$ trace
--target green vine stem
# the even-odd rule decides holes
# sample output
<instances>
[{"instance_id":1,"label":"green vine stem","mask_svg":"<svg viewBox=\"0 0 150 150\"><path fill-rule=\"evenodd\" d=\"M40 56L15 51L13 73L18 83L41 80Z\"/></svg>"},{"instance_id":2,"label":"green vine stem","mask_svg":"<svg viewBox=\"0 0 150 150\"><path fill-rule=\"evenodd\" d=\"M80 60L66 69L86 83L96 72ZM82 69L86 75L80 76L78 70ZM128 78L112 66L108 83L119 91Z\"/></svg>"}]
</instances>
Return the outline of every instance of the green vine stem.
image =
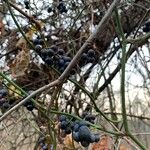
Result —
<instances>
[{"instance_id":1,"label":"green vine stem","mask_svg":"<svg viewBox=\"0 0 150 150\"><path fill-rule=\"evenodd\" d=\"M124 34L121 23L117 8L115 10L115 17L117 25L117 31L119 35L122 40L122 51L121 66L121 76L120 89L122 109L122 115L124 128L127 135L142 149L145 150L147 149L137 138L133 136L129 129L127 118L126 111L126 106L125 91L125 74L126 58L126 46L127 42L125 37Z\"/></svg>"}]
</instances>

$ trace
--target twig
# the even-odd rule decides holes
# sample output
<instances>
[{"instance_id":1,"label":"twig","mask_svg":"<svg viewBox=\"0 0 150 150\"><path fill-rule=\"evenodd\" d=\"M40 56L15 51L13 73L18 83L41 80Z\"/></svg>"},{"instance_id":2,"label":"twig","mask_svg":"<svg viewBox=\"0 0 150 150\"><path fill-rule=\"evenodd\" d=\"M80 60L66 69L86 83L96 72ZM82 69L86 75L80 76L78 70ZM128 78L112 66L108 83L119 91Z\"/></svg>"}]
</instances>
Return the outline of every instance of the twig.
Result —
<instances>
[{"instance_id":1,"label":"twig","mask_svg":"<svg viewBox=\"0 0 150 150\"><path fill-rule=\"evenodd\" d=\"M22 29L18 23L16 19L10 6L10 2L7 0L5 0L5 4L6 3L11 16L17 27L20 32L25 40L27 41L30 46L30 47L34 49L34 46L33 45L29 40L24 33Z\"/></svg>"},{"instance_id":2,"label":"twig","mask_svg":"<svg viewBox=\"0 0 150 150\"><path fill-rule=\"evenodd\" d=\"M141 37L134 39L126 39L126 42L133 44L135 44L142 45L143 43L144 42L150 38L150 33L147 33L147 34Z\"/></svg>"},{"instance_id":3,"label":"twig","mask_svg":"<svg viewBox=\"0 0 150 150\"><path fill-rule=\"evenodd\" d=\"M14 4L13 3L9 1L10 6L12 6L14 8L27 18L30 20L28 21L34 22L32 23L36 23L35 24L39 30L41 29L41 25L40 25L39 21L38 21L32 16L30 16L19 8Z\"/></svg>"},{"instance_id":4,"label":"twig","mask_svg":"<svg viewBox=\"0 0 150 150\"><path fill-rule=\"evenodd\" d=\"M136 118L143 120L143 119L148 120L150 120L150 117L139 116L130 114L126 114L127 116L133 118L131 117ZM118 115L122 115L122 113L119 113L113 112L113 114ZM111 112L107 112L104 114L111 114Z\"/></svg>"}]
</instances>

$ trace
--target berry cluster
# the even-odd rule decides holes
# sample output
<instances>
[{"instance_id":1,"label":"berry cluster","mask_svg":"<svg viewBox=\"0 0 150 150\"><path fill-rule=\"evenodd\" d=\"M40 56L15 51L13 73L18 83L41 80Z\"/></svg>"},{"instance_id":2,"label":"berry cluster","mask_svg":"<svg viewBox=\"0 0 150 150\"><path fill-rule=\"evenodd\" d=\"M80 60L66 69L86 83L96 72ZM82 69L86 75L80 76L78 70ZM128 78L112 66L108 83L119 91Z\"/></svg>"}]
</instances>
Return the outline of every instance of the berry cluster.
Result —
<instances>
[{"instance_id":1,"label":"berry cluster","mask_svg":"<svg viewBox=\"0 0 150 150\"><path fill-rule=\"evenodd\" d=\"M147 32L146 33L150 31L150 21L146 23L145 24L143 28L143 32Z\"/></svg>"},{"instance_id":2,"label":"berry cluster","mask_svg":"<svg viewBox=\"0 0 150 150\"><path fill-rule=\"evenodd\" d=\"M40 137L38 142L39 142L41 149L42 150L48 150L48 144L46 144L46 138L44 137Z\"/></svg>"},{"instance_id":3,"label":"berry cluster","mask_svg":"<svg viewBox=\"0 0 150 150\"><path fill-rule=\"evenodd\" d=\"M33 44L36 46L43 46L44 44L44 40L38 37L37 38L33 40Z\"/></svg>"},{"instance_id":4,"label":"berry cluster","mask_svg":"<svg viewBox=\"0 0 150 150\"><path fill-rule=\"evenodd\" d=\"M70 134L71 132L71 121L69 121L69 120L66 116L62 115L62 117L61 115L59 119L60 123L60 129L62 129L63 130L65 134Z\"/></svg>"},{"instance_id":5,"label":"berry cluster","mask_svg":"<svg viewBox=\"0 0 150 150\"><path fill-rule=\"evenodd\" d=\"M61 115L59 119L60 123L60 128L67 134L73 133L72 134L73 139L77 142L80 142L83 147L88 147L90 143L98 142L100 138L98 134L95 134L91 133L90 129L89 128L89 124L85 121L88 121L94 123L95 117L96 116L90 115L85 116L84 120L82 121L75 120L73 123L73 121L69 121L69 119L65 116Z\"/></svg>"},{"instance_id":6,"label":"berry cluster","mask_svg":"<svg viewBox=\"0 0 150 150\"><path fill-rule=\"evenodd\" d=\"M34 103L30 100L28 100L28 101L24 103L24 105L28 111L33 111L31 110L35 109Z\"/></svg>"},{"instance_id":7,"label":"berry cluster","mask_svg":"<svg viewBox=\"0 0 150 150\"><path fill-rule=\"evenodd\" d=\"M35 45L35 50L47 65L51 66L58 70L61 74L64 71L71 61L72 58L66 54L65 50L60 48L56 46L53 46L49 48L43 48L44 46L44 40L39 38L35 38L37 39L33 40L33 44ZM83 53L80 60L79 61L78 65L79 67L83 67L85 65L89 63L94 63L96 60L96 54L94 50L90 48ZM76 72L77 66L76 66L71 70L70 75L74 75Z\"/></svg>"},{"instance_id":8,"label":"berry cluster","mask_svg":"<svg viewBox=\"0 0 150 150\"><path fill-rule=\"evenodd\" d=\"M63 49L61 49L55 46L48 48L46 48L42 49L42 42L40 45L40 40L36 41L38 40L32 42L36 45L35 47L35 51L39 54L42 59L46 64L55 68L61 73L64 71L71 61L71 57L68 56ZM76 74L75 73L75 69L72 69L70 73L72 75Z\"/></svg>"},{"instance_id":9,"label":"berry cluster","mask_svg":"<svg viewBox=\"0 0 150 150\"><path fill-rule=\"evenodd\" d=\"M26 9L30 9L30 4L28 0L25 0L24 3Z\"/></svg>"},{"instance_id":10,"label":"berry cluster","mask_svg":"<svg viewBox=\"0 0 150 150\"><path fill-rule=\"evenodd\" d=\"M89 50L86 51L88 52L83 53L79 62L79 66L81 66L81 67L87 64L87 63L91 63L95 62L96 58L95 60L96 56L95 51L93 49L89 49Z\"/></svg>"},{"instance_id":11,"label":"berry cluster","mask_svg":"<svg viewBox=\"0 0 150 150\"><path fill-rule=\"evenodd\" d=\"M10 107L9 100L8 102L7 95L7 91L3 86L0 90L0 108L4 109L5 110L9 109Z\"/></svg>"},{"instance_id":12,"label":"berry cluster","mask_svg":"<svg viewBox=\"0 0 150 150\"><path fill-rule=\"evenodd\" d=\"M96 119L95 115L90 114L87 112L83 112L82 117L84 120L89 122L93 124L95 123L95 119Z\"/></svg>"},{"instance_id":13,"label":"berry cluster","mask_svg":"<svg viewBox=\"0 0 150 150\"><path fill-rule=\"evenodd\" d=\"M6 111L8 109L12 107L15 103L15 101L13 100L8 99L8 93L7 88L6 90L3 86L0 90L0 108L2 108L2 110ZM29 100L23 105L28 109L26 110L33 111L31 110L35 109L34 103L30 100Z\"/></svg>"},{"instance_id":14,"label":"berry cluster","mask_svg":"<svg viewBox=\"0 0 150 150\"><path fill-rule=\"evenodd\" d=\"M58 11L62 14L63 13L67 13L68 10L67 9L65 5L64 6L64 2L60 1L57 7Z\"/></svg>"}]
</instances>

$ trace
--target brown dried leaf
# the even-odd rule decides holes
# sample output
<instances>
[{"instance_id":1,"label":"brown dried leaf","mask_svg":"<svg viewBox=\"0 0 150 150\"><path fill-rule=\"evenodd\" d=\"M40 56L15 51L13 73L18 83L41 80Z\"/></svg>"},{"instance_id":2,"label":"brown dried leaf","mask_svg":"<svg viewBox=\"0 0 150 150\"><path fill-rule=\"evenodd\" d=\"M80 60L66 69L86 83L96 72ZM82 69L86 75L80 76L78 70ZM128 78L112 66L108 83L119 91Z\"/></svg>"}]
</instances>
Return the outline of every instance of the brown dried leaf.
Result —
<instances>
[{"instance_id":1,"label":"brown dried leaf","mask_svg":"<svg viewBox=\"0 0 150 150\"><path fill-rule=\"evenodd\" d=\"M23 76L24 75L27 68L29 64L30 60L30 55L29 50L25 49L22 49L18 54L15 59L12 63L10 67L11 68L12 76L15 77Z\"/></svg>"},{"instance_id":2,"label":"brown dried leaf","mask_svg":"<svg viewBox=\"0 0 150 150\"><path fill-rule=\"evenodd\" d=\"M64 144L66 148L67 147L69 149L73 149L74 147L74 146L71 134L69 135L67 135L64 140Z\"/></svg>"},{"instance_id":3,"label":"brown dried leaf","mask_svg":"<svg viewBox=\"0 0 150 150\"><path fill-rule=\"evenodd\" d=\"M125 141L123 141L120 145L119 150L132 150L132 147L129 145L130 144Z\"/></svg>"},{"instance_id":4,"label":"brown dried leaf","mask_svg":"<svg viewBox=\"0 0 150 150\"><path fill-rule=\"evenodd\" d=\"M90 148L90 150L110 150L112 146L112 139L108 136L103 136L101 140L97 143L92 144Z\"/></svg>"},{"instance_id":5,"label":"brown dried leaf","mask_svg":"<svg viewBox=\"0 0 150 150\"><path fill-rule=\"evenodd\" d=\"M64 147L64 149L69 150L79 149L82 150L81 145L80 147L79 143L75 142L72 138L72 134L70 134L66 136L63 143Z\"/></svg>"},{"instance_id":6,"label":"brown dried leaf","mask_svg":"<svg viewBox=\"0 0 150 150\"><path fill-rule=\"evenodd\" d=\"M19 39L16 44L16 47L19 48L25 47L26 43L27 44L25 39L23 37Z\"/></svg>"},{"instance_id":7,"label":"brown dried leaf","mask_svg":"<svg viewBox=\"0 0 150 150\"><path fill-rule=\"evenodd\" d=\"M18 41L17 40L16 47L21 48L26 46L27 42L24 38L25 37L21 37ZM32 40L32 37L34 32L35 31L32 30L28 31L25 35L27 39Z\"/></svg>"}]
</instances>

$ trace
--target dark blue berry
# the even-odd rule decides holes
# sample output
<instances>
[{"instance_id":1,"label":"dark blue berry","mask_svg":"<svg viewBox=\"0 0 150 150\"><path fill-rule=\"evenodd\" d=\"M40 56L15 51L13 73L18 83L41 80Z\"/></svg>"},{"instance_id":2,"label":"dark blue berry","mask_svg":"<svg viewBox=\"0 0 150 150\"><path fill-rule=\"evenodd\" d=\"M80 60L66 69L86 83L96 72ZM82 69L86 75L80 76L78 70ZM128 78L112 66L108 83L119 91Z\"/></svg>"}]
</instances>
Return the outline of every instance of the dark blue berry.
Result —
<instances>
[{"instance_id":1,"label":"dark blue berry","mask_svg":"<svg viewBox=\"0 0 150 150\"><path fill-rule=\"evenodd\" d=\"M95 120L95 115L90 114L85 116L85 120L90 121L91 120Z\"/></svg>"},{"instance_id":2,"label":"dark blue berry","mask_svg":"<svg viewBox=\"0 0 150 150\"><path fill-rule=\"evenodd\" d=\"M70 134L71 132L71 128L68 126L65 130L65 134Z\"/></svg>"},{"instance_id":3,"label":"dark blue berry","mask_svg":"<svg viewBox=\"0 0 150 150\"><path fill-rule=\"evenodd\" d=\"M1 98L0 101L0 106L4 106L2 105L8 101L4 98Z\"/></svg>"},{"instance_id":4,"label":"dark blue berry","mask_svg":"<svg viewBox=\"0 0 150 150\"><path fill-rule=\"evenodd\" d=\"M78 133L79 131L79 137L80 141L85 141L90 142L91 140L91 134L89 128L86 126L82 126L80 127Z\"/></svg>"},{"instance_id":5,"label":"dark blue berry","mask_svg":"<svg viewBox=\"0 0 150 150\"><path fill-rule=\"evenodd\" d=\"M147 32L146 33L150 31L150 22L149 22L145 23L145 24L143 28L143 32Z\"/></svg>"},{"instance_id":6,"label":"dark blue berry","mask_svg":"<svg viewBox=\"0 0 150 150\"><path fill-rule=\"evenodd\" d=\"M7 90L6 89L2 89L1 88L0 93L2 97L6 97L7 95Z\"/></svg>"},{"instance_id":7,"label":"dark blue berry","mask_svg":"<svg viewBox=\"0 0 150 150\"><path fill-rule=\"evenodd\" d=\"M35 46L35 51L40 52L42 50L42 46L38 44L38 45Z\"/></svg>"},{"instance_id":8,"label":"dark blue berry","mask_svg":"<svg viewBox=\"0 0 150 150\"><path fill-rule=\"evenodd\" d=\"M60 68L59 69L60 73L63 73L65 69L64 66Z\"/></svg>"},{"instance_id":9,"label":"dark blue berry","mask_svg":"<svg viewBox=\"0 0 150 150\"><path fill-rule=\"evenodd\" d=\"M59 120L60 122L68 120L67 119L67 117L65 115L61 115L59 118Z\"/></svg>"},{"instance_id":10,"label":"dark blue berry","mask_svg":"<svg viewBox=\"0 0 150 150\"><path fill-rule=\"evenodd\" d=\"M79 131L79 127L80 127L78 123L76 123L75 125L74 123L73 130L73 131L78 132Z\"/></svg>"},{"instance_id":11,"label":"dark blue berry","mask_svg":"<svg viewBox=\"0 0 150 150\"><path fill-rule=\"evenodd\" d=\"M63 130L65 130L67 128L68 124L68 122L66 121L62 121L60 124L60 128Z\"/></svg>"},{"instance_id":12,"label":"dark blue berry","mask_svg":"<svg viewBox=\"0 0 150 150\"><path fill-rule=\"evenodd\" d=\"M60 68L61 67L65 65L65 63L64 59L59 58L61 59L58 60L58 64Z\"/></svg>"},{"instance_id":13,"label":"dark blue berry","mask_svg":"<svg viewBox=\"0 0 150 150\"><path fill-rule=\"evenodd\" d=\"M49 56L53 56L55 52L54 51L53 49L49 48L50 49L46 49L46 51L48 55Z\"/></svg>"},{"instance_id":14,"label":"dark blue berry","mask_svg":"<svg viewBox=\"0 0 150 150\"><path fill-rule=\"evenodd\" d=\"M78 123L79 127L84 126L88 126L88 125L85 121L81 121Z\"/></svg>"},{"instance_id":15,"label":"dark blue berry","mask_svg":"<svg viewBox=\"0 0 150 150\"><path fill-rule=\"evenodd\" d=\"M60 13L67 13L67 11L66 7L63 2L60 2L58 6L57 5L57 9L58 9Z\"/></svg>"},{"instance_id":16,"label":"dark blue berry","mask_svg":"<svg viewBox=\"0 0 150 150\"><path fill-rule=\"evenodd\" d=\"M26 106L27 110L32 111L34 108L34 106L32 105L28 105Z\"/></svg>"},{"instance_id":17,"label":"dark blue berry","mask_svg":"<svg viewBox=\"0 0 150 150\"><path fill-rule=\"evenodd\" d=\"M88 62L92 63L95 62L95 58L93 57L88 57L87 61L88 59Z\"/></svg>"},{"instance_id":18,"label":"dark blue berry","mask_svg":"<svg viewBox=\"0 0 150 150\"><path fill-rule=\"evenodd\" d=\"M88 50L87 55L90 57L94 57L95 55L95 51L93 49L89 49L91 50Z\"/></svg>"},{"instance_id":19,"label":"dark blue berry","mask_svg":"<svg viewBox=\"0 0 150 150\"><path fill-rule=\"evenodd\" d=\"M34 39L33 42L34 46L35 45L41 44L39 42L39 39Z\"/></svg>"},{"instance_id":20,"label":"dark blue berry","mask_svg":"<svg viewBox=\"0 0 150 150\"><path fill-rule=\"evenodd\" d=\"M58 52L56 52L60 55L64 55L65 51L62 49L58 49Z\"/></svg>"},{"instance_id":21,"label":"dark blue berry","mask_svg":"<svg viewBox=\"0 0 150 150\"><path fill-rule=\"evenodd\" d=\"M67 13L68 9L67 11L66 6L62 6L64 7L60 8L59 12L60 10L60 13Z\"/></svg>"},{"instance_id":22,"label":"dark blue berry","mask_svg":"<svg viewBox=\"0 0 150 150\"><path fill-rule=\"evenodd\" d=\"M29 1L25 0L24 3L25 5L29 5Z\"/></svg>"},{"instance_id":23,"label":"dark blue berry","mask_svg":"<svg viewBox=\"0 0 150 150\"><path fill-rule=\"evenodd\" d=\"M44 59L48 56L47 51L42 50L40 56L41 54L41 58L43 59L44 62L46 60Z\"/></svg>"},{"instance_id":24,"label":"dark blue berry","mask_svg":"<svg viewBox=\"0 0 150 150\"><path fill-rule=\"evenodd\" d=\"M72 135L73 139L77 142L79 142L80 141L79 137L79 133L77 132L73 132Z\"/></svg>"},{"instance_id":25,"label":"dark blue berry","mask_svg":"<svg viewBox=\"0 0 150 150\"><path fill-rule=\"evenodd\" d=\"M53 58L47 57L45 59L45 63L49 65L53 65Z\"/></svg>"},{"instance_id":26,"label":"dark blue berry","mask_svg":"<svg viewBox=\"0 0 150 150\"><path fill-rule=\"evenodd\" d=\"M75 75L76 74L76 70L74 69L73 68L70 72L71 75Z\"/></svg>"},{"instance_id":27,"label":"dark blue berry","mask_svg":"<svg viewBox=\"0 0 150 150\"><path fill-rule=\"evenodd\" d=\"M85 110L82 114L82 118L85 118L88 114L87 110L86 112Z\"/></svg>"},{"instance_id":28,"label":"dark blue berry","mask_svg":"<svg viewBox=\"0 0 150 150\"><path fill-rule=\"evenodd\" d=\"M101 139L100 138L99 134L95 134L95 142L97 142Z\"/></svg>"},{"instance_id":29,"label":"dark blue berry","mask_svg":"<svg viewBox=\"0 0 150 150\"><path fill-rule=\"evenodd\" d=\"M23 104L25 107L29 105L33 105L33 102L30 100L27 101Z\"/></svg>"},{"instance_id":30,"label":"dark blue berry","mask_svg":"<svg viewBox=\"0 0 150 150\"><path fill-rule=\"evenodd\" d=\"M94 143L95 141L95 134L91 134L91 141L89 142Z\"/></svg>"},{"instance_id":31,"label":"dark blue berry","mask_svg":"<svg viewBox=\"0 0 150 150\"><path fill-rule=\"evenodd\" d=\"M67 67L70 63L71 62L67 62L64 64L64 68L68 68Z\"/></svg>"},{"instance_id":32,"label":"dark blue berry","mask_svg":"<svg viewBox=\"0 0 150 150\"><path fill-rule=\"evenodd\" d=\"M81 145L84 147L88 147L90 143L86 141L81 141Z\"/></svg>"},{"instance_id":33,"label":"dark blue berry","mask_svg":"<svg viewBox=\"0 0 150 150\"><path fill-rule=\"evenodd\" d=\"M26 10L27 9L29 9L30 8L29 3L29 1L25 0L24 2Z\"/></svg>"},{"instance_id":34,"label":"dark blue berry","mask_svg":"<svg viewBox=\"0 0 150 150\"><path fill-rule=\"evenodd\" d=\"M88 55L85 53L84 52L81 56L81 60L84 61L88 59Z\"/></svg>"},{"instance_id":35,"label":"dark blue berry","mask_svg":"<svg viewBox=\"0 0 150 150\"><path fill-rule=\"evenodd\" d=\"M8 102L4 102L6 103L3 103L3 108L6 109L10 108L10 104Z\"/></svg>"},{"instance_id":36,"label":"dark blue berry","mask_svg":"<svg viewBox=\"0 0 150 150\"><path fill-rule=\"evenodd\" d=\"M71 60L71 58L67 56L63 56L62 58L63 58L65 62L70 62Z\"/></svg>"},{"instance_id":37,"label":"dark blue berry","mask_svg":"<svg viewBox=\"0 0 150 150\"><path fill-rule=\"evenodd\" d=\"M45 144L42 146L42 150L48 150L48 146L49 145Z\"/></svg>"},{"instance_id":38,"label":"dark blue berry","mask_svg":"<svg viewBox=\"0 0 150 150\"><path fill-rule=\"evenodd\" d=\"M52 8L50 6L47 10L48 13L51 13L52 12Z\"/></svg>"}]
</instances>

